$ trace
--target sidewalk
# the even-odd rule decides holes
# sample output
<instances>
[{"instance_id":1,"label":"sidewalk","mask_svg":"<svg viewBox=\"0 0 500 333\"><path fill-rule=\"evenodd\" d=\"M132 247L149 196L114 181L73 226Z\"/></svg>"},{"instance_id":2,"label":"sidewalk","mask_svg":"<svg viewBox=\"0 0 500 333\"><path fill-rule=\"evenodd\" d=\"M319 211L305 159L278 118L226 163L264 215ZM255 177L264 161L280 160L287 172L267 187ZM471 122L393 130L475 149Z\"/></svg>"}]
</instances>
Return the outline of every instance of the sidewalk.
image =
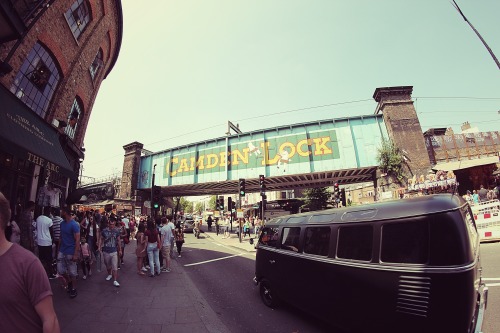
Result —
<instances>
[{"instance_id":1,"label":"sidewalk","mask_svg":"<svg viewBox=\"0 0 500 333\"><path fill-rule=\"evenodd\" d=\"M51 280L54 297L54 305L62 332L97 332L116 333L138 332L173 333L230 332L202 296L184 271L180 260L173 259L171 265L172 271L153 278L138 275L136 271L135 240L126 246L124 259L125 263L118 272L120 287L114 287L111 281L105 281L107 274L103 266L103 271L94 273L84 281L80 276L76 286L79 295L75 299L70 299L66 291L62 289L58 280ZM232 246L232 237L226 245Z\"/></svg>"}]
</instances>

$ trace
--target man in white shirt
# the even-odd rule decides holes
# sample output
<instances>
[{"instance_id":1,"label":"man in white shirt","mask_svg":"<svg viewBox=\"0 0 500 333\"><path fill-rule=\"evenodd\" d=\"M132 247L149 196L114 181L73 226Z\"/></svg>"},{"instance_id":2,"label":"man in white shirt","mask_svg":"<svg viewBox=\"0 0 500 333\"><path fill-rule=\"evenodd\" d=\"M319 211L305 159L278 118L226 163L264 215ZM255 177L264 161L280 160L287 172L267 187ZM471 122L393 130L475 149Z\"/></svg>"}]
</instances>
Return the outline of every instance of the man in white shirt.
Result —
<instances>
[{"instance_id":1,"label":"man in white shirt","mask_svg":"<svg viewBox=\"0 0 500 333\"><path fill-rule=\"evenodd\" d=\"M161 221L162 223L162 227L160 231L162 246L161 250L164 261L164 266L163 264L162 272L171 272L170 266L171 258L171 250L173 250L173 245L172 245L174 237L174 231L175 227L172 222L168 221L166 217L162 217Z\"/></svg>"},{"instance_id":2,"label":"man in white shirt","mask_svg":"<svg viewBox=\"0 0 500 333\"><path fill-rule=\"evenodd\" d=\"M125 226L127 234L127 236L130 240L130 231L129 224L130 222L129 215L125 216L124 218L123 215L121 220Z\"/></svg>"},{"instance_id":3,"label":"man in white shirt","mask_svg":"<svg viewBox=\"0 0 500 333\"><path fill-rule=\"evenodd\" d=\"M39 258L43 265L50 280L51 279L55 278L51 268L52 263L53 259L52 252L52 239L53 229L52 231L53 222L50 216L51 207L47 206L43 210L43 214L36 219L37 241L38 246Z\"/></svg>"}]
</instances>

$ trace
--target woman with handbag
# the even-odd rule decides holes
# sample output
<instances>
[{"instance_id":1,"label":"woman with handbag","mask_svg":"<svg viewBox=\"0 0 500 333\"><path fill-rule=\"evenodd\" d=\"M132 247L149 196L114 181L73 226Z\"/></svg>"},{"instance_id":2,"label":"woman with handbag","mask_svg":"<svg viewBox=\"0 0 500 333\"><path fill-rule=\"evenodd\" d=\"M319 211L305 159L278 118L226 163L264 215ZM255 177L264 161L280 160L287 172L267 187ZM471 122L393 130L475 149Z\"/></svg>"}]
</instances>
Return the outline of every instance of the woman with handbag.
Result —
<instances>
[{"instance_id":1,"label":"woman with handbag","mask_svg":"<svg viewBox=\"0 0 500 333\"><path fill-rule=\"evenodd\" d=\"M147 230L145 231L145 235L147 238L147 252L150 268L150 278L160 274L159 248L161 248L160 238L157 229L153 220L148 219L147 224Z\"/></svg>"},{"instance_id":2,"label":"woman with handbag","mask_svg":"<svg viewBox=\"0 0 500 333\"><path fill-rule=\"evenodd\" d=\"M182 246L184 242L184 234L182 229L179 224L174 231L174 235L177 249L179 259L181 256L181 252Z\"/></svg>"},{"instance_id":3,"label":"woman with handbag","mask_svg":"<svg viewBox=\"0 0 500 333\"><path fill-rule=\"evenodd\" d=\"M146 251L147 246L148 242L148 237L144 235L145 227L143 223L139 224L138 232L136 234L137 245L136 249L137 263L137 273L140 275L145 275L145 274L142 270L143 265L143 261L147 254Z\"/></svg>"}]
</instances>

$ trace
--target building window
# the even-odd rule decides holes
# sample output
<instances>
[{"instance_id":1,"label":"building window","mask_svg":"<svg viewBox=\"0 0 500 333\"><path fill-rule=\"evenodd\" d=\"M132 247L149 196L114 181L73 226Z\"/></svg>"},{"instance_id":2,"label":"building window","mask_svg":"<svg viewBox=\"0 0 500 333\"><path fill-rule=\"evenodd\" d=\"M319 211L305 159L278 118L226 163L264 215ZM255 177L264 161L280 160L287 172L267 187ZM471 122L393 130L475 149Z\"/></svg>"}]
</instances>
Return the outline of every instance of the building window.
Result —
<instances>
[{"instance_id":1,"label":"building window","mask_svg":"<svg viewBox=\"0 0 500 333\"><path fill-rule=\"evenodd\" d=\"M67 121L67 125L65 128L65 132L68 136L69 138L74 139L77 131L78 125L78 121L81 117L83 109L83 106L81 101L77 98L75 98L71 109L69 113Z\"/></svg>"},{"instance_id":2,"label":"building window","mask_svg":"<svg viewBox=\"0 0 500 333\"><path fill-rule=\"evenodd\" d=\"M24 62L15 78L10 90L14 94L37 114L44 118L55 90L60 79L60 72L53 57L49 53L40 43L36 43Z\"/></svg>"},{"instance_id":3,"label":"building window","mask_svg":"<svg viewBox=\"0 0 500 333\"><path fill-rule=\"evenodd\" d=\"M101 48L100 48L96 55L94 60L89 68L92 79L94 80L97 75L99 70L103 65L103 52Z\"/></svg>"},{"instance_id":4,"label":"building window","mask_svg":"<svg viewBox=\"0 0 500 333\"><path fill-rule=\"evenodd\" d=\"M86 0L77 0L72 4L70 8L65 14L66 19L69 26L76 40L78 40L79 37L83 32L90 21L90 17L89 8Z\"/></svg>"},{"instance_id":5,"label":"building window","mask_svg":"<svg viewBox=\"0 0 500 333\"><path fill-rule=\"evenodd\" d=\"M337 256L338 258L367 261L370 261L372 257L373 237L373 230L371 226L368 225L364 226L352 226L339 228L338 239Z\"/></svg>"},{"instance_id":6,"label":"building window","mask_svg":"<svg viewBox=\"0 0 500 333\"><path fill-rule=\"evenodd\" d=\"M304 253L318 255L323 256L327 256L329 252L330 232L330 227L308 227L305 232Z\"/></svg>"}]
</instances>

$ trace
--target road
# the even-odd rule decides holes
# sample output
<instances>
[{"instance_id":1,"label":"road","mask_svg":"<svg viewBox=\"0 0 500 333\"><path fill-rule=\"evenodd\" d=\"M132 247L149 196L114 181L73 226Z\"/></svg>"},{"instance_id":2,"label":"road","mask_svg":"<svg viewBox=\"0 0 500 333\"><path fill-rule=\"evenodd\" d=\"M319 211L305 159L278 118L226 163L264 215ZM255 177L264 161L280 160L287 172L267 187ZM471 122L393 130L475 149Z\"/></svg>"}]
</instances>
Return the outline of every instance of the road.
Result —
<instances>
[{"instance_id":1,"label":"road","mask_svg":"<svg viewBox=\"0 0 500 333\"><path fill-rule=\"evenodd\" d=\"M500 242L495 243L485 243L481 244L481 254L483 271L483 275L489 288L488 302L485 322L483 326L483 332L488 333L493 333L500 332L500 317L496 314L500 313Z\"/></svg>"},{"instance_id":2,"label":"road","mask_svg":"<svg viewBox=\"0 0 500 333\"><path fill-rule=\"evenodd\" d=\"M254 275L255 253L243 251L229 246L222 245L209 238L196 239L189 233L186 238L185 253L181 259L185 271L198 288L200 292L230 331L235 332L295 332L299 333L316 332L336 332L331 328L316 319L287 305L283 305L276 309L271 309L262 304L260 299L258 289L251 281ZM500 243L481 244L483 274L489 287L489 297L487 313L483 327L483 332L492 333L500 331L500 318L494 314L500 313Z\"/></svg>"},{"instance_id":3,"label":"road","mask_svg":"<svg viewBox=\"0 0 500 333\"><path fill-rule=\"evenodd\" d=\"M258 288L253 283L255 260L255 252L241 251L232 247L221 245L208 238L196 239L189 233L186 237L186 252L181 258L185 271L215 312L231 332L257 332L282 333L333 332L331 328L317 321L316 319L286 305L276 309L271 309L265 306L260 299Z\"/></svg>"}]
</instances>

